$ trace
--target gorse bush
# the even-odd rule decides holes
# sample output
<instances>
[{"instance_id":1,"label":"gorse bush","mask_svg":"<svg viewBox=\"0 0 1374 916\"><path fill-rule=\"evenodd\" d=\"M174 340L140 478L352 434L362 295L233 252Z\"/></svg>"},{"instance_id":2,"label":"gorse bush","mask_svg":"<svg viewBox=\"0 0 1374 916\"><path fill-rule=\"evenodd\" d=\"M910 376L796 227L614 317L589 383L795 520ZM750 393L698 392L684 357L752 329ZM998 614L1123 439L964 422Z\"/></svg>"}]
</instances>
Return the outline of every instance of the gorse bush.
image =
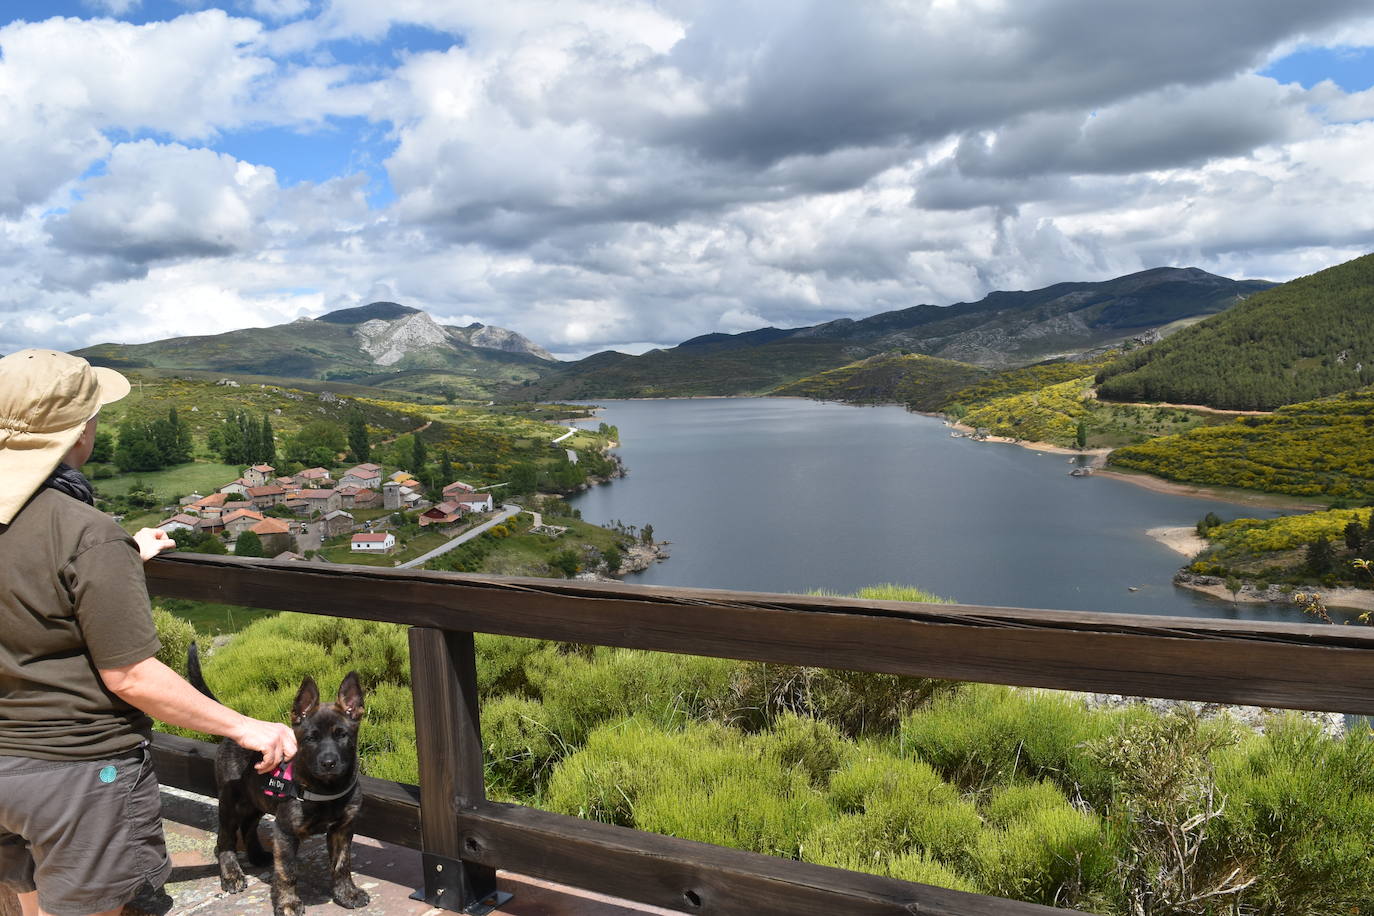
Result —
<instances>
[{"instance_id":1,"label":"gorse bush","mask_svg":"<svg viewBox=\"0 0 1374 916\"><path fill-rule=\"evenodd\" d=\"M1142 706L1091 710L1073 695L478 635L476 645L488 793L497 798L665 834L952 888L1120 916L1320 916L1349 913L1374 899L1374 743L1362 737L1336 742L1299 719L1277 721L1261 736L1227 722L1157 714ZM283 722L302 677L311 675L329 697L347 671L357 669L368 692L360 749L365 773L412 784L417 778L417 750L405 627L285 613L253 623L226 646L203 656L206 680L222 700L250 715ZM184 622L157 615L168 664L183 658L191 633Z\"/></svg>"},{"instance_id":2,"label":"gorse bush","mask_svg":"<svg viewBox=\"0 0 1374 916\"><path fill-rule=\"evenodd\" d=\"M1023 691L991 685L970 685L934 700L928 708L916 711L903 721L900 734L901 749L930 761L943 775L967 791L979 792L1019 780L1053 780L1071 797L1081 796L1093 804L1106 800L1110 790L1110 775L1094 763L1086 744L1112 731L1115 721L1149 715L1141 709L1102 710L1088 715L1081 702L1067 695L1041 691Z\"/></svg>"},{"instance_id":3,"label":"gorse bush","mask_svg":"<svg viewBox=\"0 0 1374 916\"><path fill-rule=\"evenodd\" d=\"M1313 724L1289 715L1271 726L1264 736L1251 736L1217 756L1216 781L1218 792L1226 798L1226 814L1217 820L1217 839L1255 882L1241 897L1257 916L1365 912L1374 898L1374 831L1374 742L1363 734L1336 741L1323 735Z\"/></svg>"}]
</instances>

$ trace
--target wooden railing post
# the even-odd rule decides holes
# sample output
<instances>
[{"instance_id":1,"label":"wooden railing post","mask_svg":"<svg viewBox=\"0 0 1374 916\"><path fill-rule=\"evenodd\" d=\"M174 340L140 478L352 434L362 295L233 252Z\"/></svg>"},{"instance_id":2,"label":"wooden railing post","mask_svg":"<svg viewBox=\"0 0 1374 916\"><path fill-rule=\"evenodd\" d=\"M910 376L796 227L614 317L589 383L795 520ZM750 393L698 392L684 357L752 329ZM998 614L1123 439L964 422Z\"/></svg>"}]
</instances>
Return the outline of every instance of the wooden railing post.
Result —
<instances>
[{"instance_id":1,"label":"wooden railing post","mask_svg":"<svg viewBox=\"0 0 1374 916\"><path fill-rule=\"evenodd\" d=\"M478 903L484 912L504 901L495 889L495 869L463 860L463 839L458 826L458 813L477 809L485 800L484 775L474 637L472 633L414 626L409 633L420 786L420 818L424 887L415 896L436 907L463 912Z\"/></svg>"}]
</instances>

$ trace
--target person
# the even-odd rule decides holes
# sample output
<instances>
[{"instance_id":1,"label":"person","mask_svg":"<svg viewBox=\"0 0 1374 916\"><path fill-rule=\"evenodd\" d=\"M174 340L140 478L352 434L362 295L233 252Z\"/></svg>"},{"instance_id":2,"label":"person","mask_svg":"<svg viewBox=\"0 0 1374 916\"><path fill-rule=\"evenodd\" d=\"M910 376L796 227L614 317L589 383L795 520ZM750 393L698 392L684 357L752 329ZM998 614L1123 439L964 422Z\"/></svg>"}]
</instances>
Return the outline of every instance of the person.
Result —
<instances>
[{"instance_id":1,"label":"person","mask_svg":"<svg viewBox=\"0 0 1374 916\"><path fill-rule=\"evenodd\" d=\"M99 408L128 394L130 385L120 374L61 352L28 349L0 358L0 883L17 893L24 916L87 916L117 912L148 883L160 888L171 868L162 833L159 793L148 744L152 718L228 738L263 755L258 770L268 773L296 753L294 734L285 724L253 720L209 699L154 657L159 648L141 562L175 545L163 532L145 529L132 538L93 506L92 488L78 470L92 455Z\"/></svg>"}]
</instances>

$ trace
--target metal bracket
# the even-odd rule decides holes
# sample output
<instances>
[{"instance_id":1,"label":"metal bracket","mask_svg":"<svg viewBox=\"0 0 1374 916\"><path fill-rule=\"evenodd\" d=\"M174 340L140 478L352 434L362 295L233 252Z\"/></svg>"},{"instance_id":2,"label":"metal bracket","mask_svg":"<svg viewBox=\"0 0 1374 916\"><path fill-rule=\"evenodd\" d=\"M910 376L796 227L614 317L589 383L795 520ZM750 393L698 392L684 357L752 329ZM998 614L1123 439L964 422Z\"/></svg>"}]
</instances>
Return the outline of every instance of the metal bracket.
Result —
<instances>
[{"instance_id":1,"label":"metal bracket","mask_svg":"<svg viewBox=\"0 0 1374 916\"><path fill-rule=\"evenodd\" d=\"M488 886L477 886L484 874L491 875L490 870L479 867L470 867L463 861L429 853L422 853L424 886L410 895L410 899L422 901L434 907L475 916L485 916L512 899L513 895Z\"/></svg>"}]
</instances>

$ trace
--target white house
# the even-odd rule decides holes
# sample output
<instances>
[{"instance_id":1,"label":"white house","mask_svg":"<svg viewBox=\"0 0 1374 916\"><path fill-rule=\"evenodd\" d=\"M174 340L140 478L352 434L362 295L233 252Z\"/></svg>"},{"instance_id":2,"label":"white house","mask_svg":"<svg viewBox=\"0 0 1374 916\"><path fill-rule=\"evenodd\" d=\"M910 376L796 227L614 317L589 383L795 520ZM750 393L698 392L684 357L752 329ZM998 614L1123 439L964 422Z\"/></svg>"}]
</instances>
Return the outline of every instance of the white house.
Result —
<instances>
[{"instance_id":1,"label":"white house","mask_svg":"<svg viewBox=\"0 0 1374 916\"><path fill-rule=\"evenodd\" d=\"M351 546L351 551L382 553L388 552L395 548L396 544L395 536L390 532L383 532L379 533L364 533L352 535Z\"/></svg>"},{"instance_id":2,"label":"white house","mask_svg":"<svg viewBox=\"0 0 1374 916\"><path fill-rule=\"evenodd\" d=\"M170 535L177 531L183 530L188 531L194 531L199 518L185 514L177 514L158 525L157 528Z\"/></svg>"}]
</instances>

